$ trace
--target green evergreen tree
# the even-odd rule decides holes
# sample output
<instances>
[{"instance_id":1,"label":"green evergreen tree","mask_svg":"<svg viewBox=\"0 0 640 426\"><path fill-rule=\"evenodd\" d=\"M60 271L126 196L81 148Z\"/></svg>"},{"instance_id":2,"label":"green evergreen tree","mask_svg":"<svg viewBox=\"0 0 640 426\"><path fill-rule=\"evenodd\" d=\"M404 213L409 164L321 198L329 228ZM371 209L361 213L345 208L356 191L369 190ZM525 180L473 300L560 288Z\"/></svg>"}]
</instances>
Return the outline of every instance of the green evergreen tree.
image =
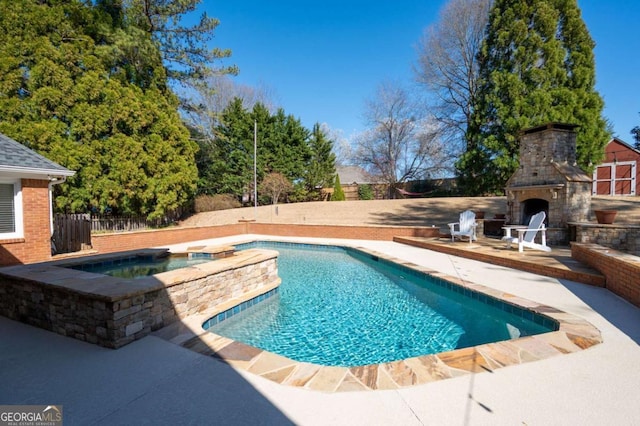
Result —
<instances>
[{"instance_id":1,"label":"green evergreen tree","mask_svg":"<svg viewBox=\"0 0 640 426\"><path fill-rule=\"evenodd\" d=\"M152 40L161 56L169 78L182 83L200 81L214 74L237 73L236 66L220 67L213 66L218 60L227 58L231 55L231 51L227 49L209 48L209 44L219 23L218 19L210 17L205 13L201 14L196 23L193 13L202 0L102 0L110 14L118 18L124 15L124 21L129 27L133 27L144 33L146 37ZM186 22L195 24L186 27Z\"/></svg>"},{"instance_id":2,"label":"green evergreen tree","mask_svg":"<svg viewBox=\"0 0 640 426\"><path fill-rule=\"evenodd\" d=\"M635 126L630 132L633 137L635 141L635 146L634 144L635 149L639 149L640 151L640 126Z\"/></svg>"},{"instance_id":3,"label":"green evergreen tree","mask_svg":"<svg viewBox=\"0 0 640 426\"><path fill-rule=\"evenodd\" d=\"M293 191L287 198L291 201L305 201L314 197L309 189L323 183L322 178L330 183L335 169L335 158L331 151L331 141L327 141L319 127L311 133L301 124L300 120L280 109L272 115L265 105L258 101L249 112L244 106L241 98L235 98L220 114L219 124L213 132L216 136L212 144L204 138L200 144L201 150L198 159L200 193L217 194L225 193L240 196L245 193L252 193L253 184L254 128L257 124L257 180L262 181L267 174L280 173L293 185Z\"/></svg>"},{"instance_id":4,"label":"green evergreen tree","mask_svg":"<svg viewBox=\"0 0 640 426\"><path fill-rule=\"evenodd\" d=\"M335 165L336 158L333 152L333 141L329 139L317 122L313 127L309 141L310 156L306 166L306 184L310 199L317 200L321 199L321 189L324 187L329 187L333 185L333 179L336 170Z\"/></svg>"},{"instance_id":5,"label":"green evergreen tree","mask_svg":"<svg viewBox=\"0 0 640 426\"><path fill-rule=\"evenodd\" d=\"M602 159L604 147L609 138L606 122L602 115L603 101L595 89L594 44L583 21L576 0L496 0L491 10L486 36L480 55L480 81L479 94L473 107L473 118L468 130L469 149L458 162L457 167L461 183L468 193L502 192L507 179L512 175L518 165L519 135L522 130L549 122L560 122L580 125L577 131L577 154L579 167L589 170Z\"/></svg>"},{"instance_id":6,"label":"green evergreen tree","mask_svg":"<svg viewBox=\"0 0 640 426\"><path fill-rule=\"evenodd\" d=\"M93 38L98 53L106 68L110 70L110 78L116 78L124 84L133 84L141 88L156 87L166 90L166 84L167 76L160 52L150 35L140 28L131 24L131 20L127 18L125 8L121 0L99 0L92 9L95 18L85 26L84 32Z\"/></svg>"},{"instance_id":7,"label":"green evergreen tree","mask_svg":"<svg viewBox=\"0 0 640 426\"><path fill-rule=\"evenodd\" d=\"M374 193L372 188L370 184L363 184L358 186L358 195L360 200L373 200L374 198Z\"/></svg>"},{"instance_id":8,"label":"green evergreen tree","mask_svg":"<svg viewBox=\"0 0 640 426\"><path fill-rule=\"evenodd\" d=\"M292 115L287 115L281 107L269 118L267 127L259 138L259 153L263 158L264 173L278 172L283 174L290 182L300 183L304 180L305 169L310 157L310 153L308 145L309 131ZM254 105L254 114L262 114L269 112L262 103Z\"/></svg>"},{"instance_id":9,"label":"green evergreen tree","mask_svg":"<svg viewBox=\"0 0 640 426\"><path fill-rule=\"evenodd\" d=\"M233 194L239 196L245 193L253 193L254 122L252 114L245 109L241 99L235 98L221 114L220 123L215 131L216 137L211 148L208 152L208 161L199 161L199 168L200 179L199 184L199 191L211 194Z\"/></svg>"},{"instance_id":10,"label":"green evergreen tree","mask_svg":"<svg viewBox=\"0 0 640 426\"><path fill-rule=\"evenodd\" d=\"M129 38L129 42L146 47L145 65L138 69L128 68L132 64L114 40L118 38L120 23L114 23L113 15L93 8L90 4L78 1L42 2L35 0L0 0L0 75L0 131L77 173L64 184L56 186L56 204L59 210L84 212L91 208L103 211L108 209L118 213L146 215L150 218L158 217L185 204L194 192L197 175L194 159L197 146L189 140L189 134L178 113L178 100L165 86L166 77L157 52L149 40Z\"/></svg>"},{"instance_id":11,"label":"green evergreen tree","mask_svg":"<svg viewBox=\"0 0 640 426\"><path fill-rule=\"evenodd\" d=\"M336 174L334 182L334 190L332 195L331 198L332 201L345 201L346 199L344 192L341 185L339 175Z\"/></svg>"}]
</instances>

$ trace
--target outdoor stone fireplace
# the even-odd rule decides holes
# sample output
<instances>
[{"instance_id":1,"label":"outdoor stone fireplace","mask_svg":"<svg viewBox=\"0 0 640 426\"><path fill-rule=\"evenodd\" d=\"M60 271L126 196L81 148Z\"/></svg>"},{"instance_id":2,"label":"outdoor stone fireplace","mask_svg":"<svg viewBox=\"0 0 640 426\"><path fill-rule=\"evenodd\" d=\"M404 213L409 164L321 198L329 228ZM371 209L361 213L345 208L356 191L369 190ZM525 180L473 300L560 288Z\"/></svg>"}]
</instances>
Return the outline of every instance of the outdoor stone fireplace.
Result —
<instances>
[{"instance_id":1,"label":"outdoor stone fireplace","mask_svg":"<svg viewBox=\"0 0 640 426\"><path fill-rule=\"evenodd\" d=\"M550 123L545 125L528 129L523 132L520 142L520 166L507 182L506 192L507 196L507 224L528 224L530 217L540 211L546 211L547 242L554 245L566 245L569 241L568 222L587 222L591 206L591 186L592 180L576 163L576 142L575 125L558 123Z\"/></svg>"}]
</instances>

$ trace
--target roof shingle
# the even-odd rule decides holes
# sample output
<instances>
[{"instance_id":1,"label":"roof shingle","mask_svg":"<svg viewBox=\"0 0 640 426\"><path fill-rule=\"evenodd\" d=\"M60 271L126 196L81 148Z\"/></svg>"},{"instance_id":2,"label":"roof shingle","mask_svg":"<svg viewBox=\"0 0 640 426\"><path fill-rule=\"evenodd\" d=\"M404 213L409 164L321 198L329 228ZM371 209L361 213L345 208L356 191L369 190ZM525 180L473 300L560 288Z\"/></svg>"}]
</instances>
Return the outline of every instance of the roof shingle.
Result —
<instances>
[{"instance_id":1,"label":"roof shingle","mask_svg":"<svg viewBox=\"0 0 640 426\"><path fill-rule=\"evenodd\" d=\"M40 171L43 174L50 174L68 176L74 173L62 166L46 158L16 141L0 133L0 171L5 170L10 170L23 169L32 173Z\"/></svg>"}]
</instances>

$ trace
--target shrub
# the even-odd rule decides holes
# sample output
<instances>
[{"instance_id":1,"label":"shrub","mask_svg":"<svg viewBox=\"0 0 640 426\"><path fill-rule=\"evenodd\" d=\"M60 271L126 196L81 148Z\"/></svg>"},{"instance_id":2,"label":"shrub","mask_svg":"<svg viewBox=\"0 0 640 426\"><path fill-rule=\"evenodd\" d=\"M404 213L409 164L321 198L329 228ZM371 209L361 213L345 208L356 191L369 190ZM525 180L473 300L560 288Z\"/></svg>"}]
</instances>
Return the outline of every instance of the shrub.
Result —
<instances>
[{"instance_id":1,"label":"shrub","mask_svg":"<svg viewBox=\"0 0 640 426\"><path fill-rule=\"evenodd\" d=\"M223 210L241 207L241 204L235 195L231 194L218 194L214 195L201 195L195 198L194 209L196 213L219 210Z\"/></svg>"},{"instance_id":2,"label":"shrub","mask_svg":"<svg viewBox=\"0 0 640 426\"><path fill-rule=\"evenodd\" d=\"M358 195L360 200L373 200L374 198L374 194L371 185L367 184L362 184L364 185L359 185L358 190Z\"/></svg>"},{"instance_id":3,"label":"shrub","mask_svg":"<svg viewBox=\"0 0 640 426\"><path fill-rule=\"evenodd\" d=\"M333 201L345 201L345 195L343 190L341 186L339 175L336 175L335 181L334 184L334 190L331 199Z\"/></svg>"}]
</instances>

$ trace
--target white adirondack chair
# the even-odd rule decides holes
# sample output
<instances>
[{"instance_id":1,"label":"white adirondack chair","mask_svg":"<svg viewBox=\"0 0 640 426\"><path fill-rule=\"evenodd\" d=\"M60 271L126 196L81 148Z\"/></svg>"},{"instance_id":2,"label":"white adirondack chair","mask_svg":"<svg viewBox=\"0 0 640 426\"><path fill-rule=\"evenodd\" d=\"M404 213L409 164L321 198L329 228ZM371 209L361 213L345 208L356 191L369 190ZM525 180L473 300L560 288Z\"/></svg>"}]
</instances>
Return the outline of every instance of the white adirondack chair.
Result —
<instances>
[{"instance_id":1,"label":"white adirondack chair","mask_svg":"<svg viewBox=\"0 0 640 426\"><path fill-rule=\"evenodd\" d=\"M518 245L519 252L523 252L524 247L550 252L551 248L546 245L546 229L544 223L546 215L544 211L542 211L532 216L526 229L515 229L518 233L518 237L503 237L503 239L507 241L507 247L511 247L511 243L517 243ZM541 234L541 243L535 243L535 237L539 231Z\"/></svg>"},{"instance_id":2,"label":"white adirondack chair","mask_svg":"<svg viewBox=\"0 0 640 426\"><path fill-rule=\"evenodd\" d=\"M470 245L473 240L477 240L476 233L476 228L477 224L475 218L475 214L472 210L468 210L461 213L459 217L459 222L451 223L447 224L449 225L452 242L454 242L456 237L467 237L469 240ZM456 225L458 229L456 231Z\"/></svg>"}]
</instances>

